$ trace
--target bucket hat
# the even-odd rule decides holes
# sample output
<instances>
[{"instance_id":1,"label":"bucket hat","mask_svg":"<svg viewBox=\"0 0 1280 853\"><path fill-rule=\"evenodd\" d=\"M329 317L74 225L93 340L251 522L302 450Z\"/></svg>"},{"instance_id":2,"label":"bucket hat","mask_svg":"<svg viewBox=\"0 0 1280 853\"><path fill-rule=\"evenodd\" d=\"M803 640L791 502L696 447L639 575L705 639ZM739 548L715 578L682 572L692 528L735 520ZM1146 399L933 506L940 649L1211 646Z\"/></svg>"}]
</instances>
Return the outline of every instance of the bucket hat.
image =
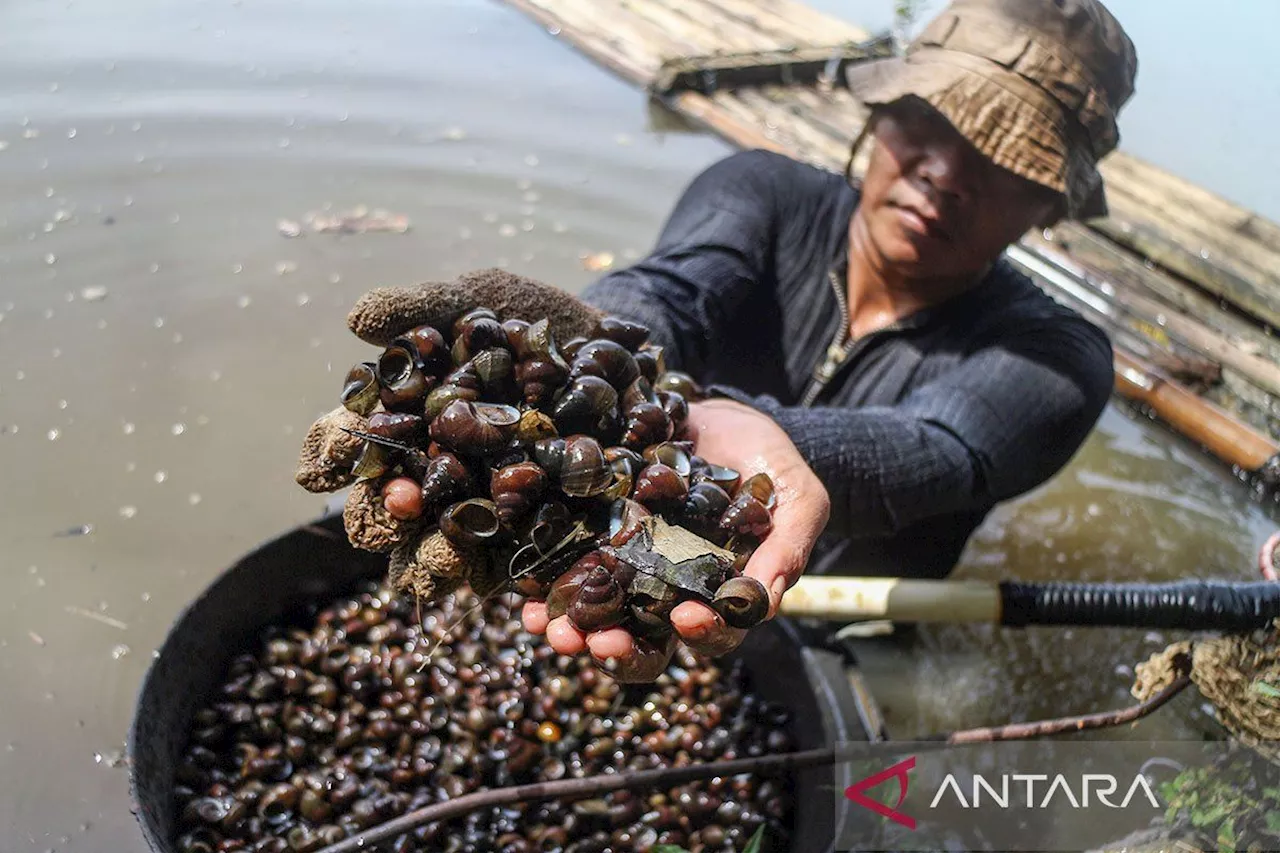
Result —
<instances>
[{"instance_id":1,"label":"bucket hat","mask_svg":"<svg viewBox=\"0 0 1280 853\"><path fill-rule=\"evenodd\" d=\"M910 43L904 55L849 66L845 76L852 94L868 107L914 95L929 103L981 152L1000 167L1064 194L1068 218L1084 219L1106 215L1108 209L1098 161L1118 145L1117 113L1133 94L1138 59L1132 42L1112 14L1098 0L954 0Z\"/></svg>"}]
</instances>

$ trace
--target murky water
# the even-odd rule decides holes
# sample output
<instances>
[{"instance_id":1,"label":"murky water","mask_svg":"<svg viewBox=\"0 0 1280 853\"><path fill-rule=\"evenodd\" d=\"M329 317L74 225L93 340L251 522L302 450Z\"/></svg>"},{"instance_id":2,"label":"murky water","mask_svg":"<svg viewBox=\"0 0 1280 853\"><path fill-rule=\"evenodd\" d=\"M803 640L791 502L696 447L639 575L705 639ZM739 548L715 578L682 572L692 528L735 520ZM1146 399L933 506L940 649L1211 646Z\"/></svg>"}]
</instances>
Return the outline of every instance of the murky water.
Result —
<instances>
[{"instance_id":1,"label":"murky water","mask_svg":"<svg viewBox=\"0 0 1280 853\"><path fill-rule=\"evenodd\" d=\"M641 94L588 63L509 9L483 0L432 3L227 0L175 4L138 0L105 4L20 0L0 6L0 435L7 496L0 517L7 594L0 606L0 677L10 686L0 704L0 848L19 851L139 849L120 757L139 679L179 610L223 568L264 540L323 511L324 499L299 490L291 476L302 433L333 404L341 374L368 349L344 330L350 303L371 286L451 276L468 269L500 264L576 290L590 280L581 257L611 251L622 264L649 246L670 204L692 175L730 149L651 115ZM967 575L1071 578L1247 576L1253 551L1272 526L1211 463L1113 409L1078 460L1056 481L997 514L972 544L963 571ZM923 631L919 654L883 680L895 736L941 729L1124 704L1131 665L1160 645L1142 634L965 629ZM408 216L407 234L281 236L277 222L361 205ZM1189 706L1154 723L1178 731L1197 724Z\"/></svg>"}]
</instances>

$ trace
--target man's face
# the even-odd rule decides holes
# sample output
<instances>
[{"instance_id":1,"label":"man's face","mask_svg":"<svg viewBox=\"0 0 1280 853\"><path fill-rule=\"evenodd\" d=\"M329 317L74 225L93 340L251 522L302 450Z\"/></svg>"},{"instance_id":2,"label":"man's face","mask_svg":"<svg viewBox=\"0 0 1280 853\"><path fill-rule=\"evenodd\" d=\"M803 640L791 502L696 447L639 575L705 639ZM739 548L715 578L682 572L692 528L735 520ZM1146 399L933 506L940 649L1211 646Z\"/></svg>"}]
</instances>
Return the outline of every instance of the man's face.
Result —
<instances>
[{"instance_id":1,"label":"man's face","mask_svg":"<svg viewBox=\"0 0 1280 853\"><path fill-rule=\"evenodd\" d=\"M869 238L884 261L910 278L954 277L981 273L1004 249L1032 227L1048 220L1060 194L995 165L977 150L939 113L920 99L905 99L877 110L872 120L876 143L863 184L860 212Z\"/></svg>"}]
</instances>

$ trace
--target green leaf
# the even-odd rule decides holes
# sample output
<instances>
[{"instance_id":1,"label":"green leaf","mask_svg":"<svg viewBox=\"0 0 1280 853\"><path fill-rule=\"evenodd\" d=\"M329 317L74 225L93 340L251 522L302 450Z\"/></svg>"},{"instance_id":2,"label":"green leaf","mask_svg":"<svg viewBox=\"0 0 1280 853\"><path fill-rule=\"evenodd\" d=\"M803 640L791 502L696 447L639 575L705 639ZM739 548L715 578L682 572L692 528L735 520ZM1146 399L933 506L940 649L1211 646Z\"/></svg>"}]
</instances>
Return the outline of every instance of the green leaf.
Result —
<instances>
[{"instance_id":1,"label":"green leaf","mask_svg":"<svg viewBox=\"0 0 1280 853\"><path fill-rule=\"evenodd\" d=\"M761 824L748 842L747 846L744 848L743 853L761 853L765 829L765 825Z\"/></svg>"},{"instance_id":2,"label":"green leaf","mask_svg":"<svg viewBox=\"0 0 1280 853\"><path fill-rule=\"evenodd\" d=\"M1280 689L1272 685L1262 681L1255 681L1252 686L1253 690L1266 696L1272 698L1280 698Z\"/></svg>"},{"instance_id":3,"label":"green leaf","mask_svg":"<svg viewBox=\"0 0 1280 853\"><path fill-rule=\"evenodd\" d=\"M1236 845L1237 839L1233 823L1233 818L1228 817L1219 827L1217 839L1223 853L1234 853Z\"/></svg>"},{"instance_id":4,"label":"green leaf","mask_svg":"<svg viewBox=\"0 0 1280 853\"><path fill-rule=\"evenodd\" d=\"M1280 834L1280 811L1268 811L1265 816L1266 826L1269 833Z\"/></svg>"},{"instance_id":5,"label":"green leaf","mask_svg":"<svg viewBox=\"0 0 1280 853\"><path fill-rule=\"evenodd\" d=\"M1203 811L1193 811L1191 815L1191 822L1194 827L1203 829L1216 824L1224 818L1227 814L1227 809L1219 805L1215 805Z\"/></svg>"},{"instance_id":6,"label":"green leaf","mask_svg":"<svg viewBox=\"0 0 1280 853\"><path fill-rule=\"evenodd\" d=\"M650 848L651 853L690 853L687 849L675 844L659 844Z\"/></svg>"}]
</instances>

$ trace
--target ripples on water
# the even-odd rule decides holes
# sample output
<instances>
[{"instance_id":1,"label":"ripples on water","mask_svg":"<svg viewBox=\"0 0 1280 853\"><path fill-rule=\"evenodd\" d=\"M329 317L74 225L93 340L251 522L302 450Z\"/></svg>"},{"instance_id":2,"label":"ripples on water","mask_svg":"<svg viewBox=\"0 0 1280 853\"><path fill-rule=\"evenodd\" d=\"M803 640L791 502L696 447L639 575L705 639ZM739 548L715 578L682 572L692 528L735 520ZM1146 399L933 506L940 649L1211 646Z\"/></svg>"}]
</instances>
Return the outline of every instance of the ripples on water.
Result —
<instances>
[{"instance_id":1,"label":"ripples on water","mask_svg":"<svg viewBox=\"0 0 1280 853\"><path fill-rule=\"evenodd\" d=\"M137 847L120 756L138 681L177 612L219 571L260 542L321 512L325 501L296 488L291 475L302 432L333 403L345 367L369 351L344 330L345 311L368 287L452 276L479 266L502 265L577 290L592 278L581 258L611 251L621 264L648 248L672 201L693 174L730 150L716 140L656 127L642 97L506 8L480 0L429 3L125 2L110 4L19 0L0 11L0 443L10 493L0 523L10 590L0 642L0 674L11 684L0 720L0 825L15 850L99 850ZM1213 467L1112 410L1078 461L1052 484L996 514L973 543L962 572L981 577L1177 577L1193 574L1242 576L1269 525ZM1051 631L1002 632L978 627L923 630L918 657L894 673L888 698L896 736L1124 702L1129 667L1160 644L1143 636ZM277 222L364 205L408 216L409 234L281 236Z\"/></svg>"}]
</instances>

